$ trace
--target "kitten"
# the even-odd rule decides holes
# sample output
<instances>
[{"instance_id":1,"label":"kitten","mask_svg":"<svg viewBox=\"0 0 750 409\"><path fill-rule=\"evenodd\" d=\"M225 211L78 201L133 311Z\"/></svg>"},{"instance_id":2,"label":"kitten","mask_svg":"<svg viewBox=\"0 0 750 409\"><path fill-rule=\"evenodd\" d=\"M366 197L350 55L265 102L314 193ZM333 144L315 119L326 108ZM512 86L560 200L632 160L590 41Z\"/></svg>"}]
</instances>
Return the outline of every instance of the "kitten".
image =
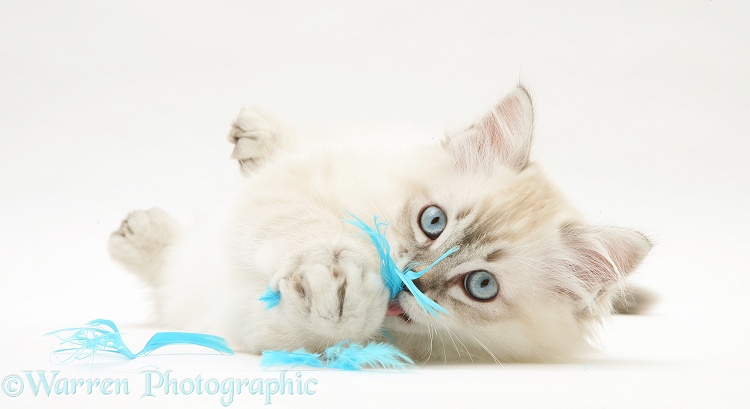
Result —
<instances>
[{"instance_id":1,"label":"kitten","mask_svg":"<svg viewBox=\"0 0 750 409\"><path fill-rule=\"evenodd\" d=\"M270 349L319 351L343 340L362 342L379 338L383 327L395 338L396 345L417 361L557 361L569 359L586 350L595 325L611 312L615 299L621 303L625 288L622 280L637 267L652 246L646 237L634 230L588 225L529 157L532 141L533 107L528 92L519 86L469 128L444 138L441 144L383 151L303 148L276 121L254 109L241 112L228 136L247 182L226 215L198 229L185 231L167 214L158 208L130 213L108 242L111 255L146 281L155 291L157 315L163 325L227 336L235 349L257 353ZM408 291L401 291L392 303L380 276L378 255L367 237L346 222L348 211L367 221L376 215L390 224L386 234L400 269L413 261L425 266L455 245L461 248L414 282L421 291L451 313L434 318L422 310ZM282 294L279 306L268 309L259 298L269 286Z\"/></svg>"}]
</instances>

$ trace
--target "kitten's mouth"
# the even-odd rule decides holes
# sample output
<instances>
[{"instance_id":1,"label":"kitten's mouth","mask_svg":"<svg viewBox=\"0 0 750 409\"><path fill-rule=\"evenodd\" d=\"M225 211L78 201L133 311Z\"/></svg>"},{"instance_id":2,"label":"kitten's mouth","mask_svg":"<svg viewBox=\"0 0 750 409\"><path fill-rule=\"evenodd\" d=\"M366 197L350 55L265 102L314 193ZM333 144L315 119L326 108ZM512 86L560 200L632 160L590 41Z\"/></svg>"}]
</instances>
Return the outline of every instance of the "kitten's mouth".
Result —
<instances>
[{"instance_id":1,"label":"kitten's mouth","mask_svg":"<svg viewBox=\"0 0 750 409\"><path fill-rule=\"evenodd\" d=\"M386 316L397 316L405 322L411 322L411 320L397 299L389 301L388 307L386 312Z\"/></svg>"}]
</instances>

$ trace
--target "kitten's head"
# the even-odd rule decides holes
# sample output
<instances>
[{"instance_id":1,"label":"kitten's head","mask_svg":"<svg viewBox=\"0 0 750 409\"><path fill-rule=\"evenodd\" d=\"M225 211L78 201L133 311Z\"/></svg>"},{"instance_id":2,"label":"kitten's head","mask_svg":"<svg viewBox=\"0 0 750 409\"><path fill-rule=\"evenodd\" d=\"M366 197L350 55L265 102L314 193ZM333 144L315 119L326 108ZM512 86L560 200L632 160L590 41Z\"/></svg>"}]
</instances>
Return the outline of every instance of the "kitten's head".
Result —
<instances>
[{"instance_id":1,"label":"kitten's head","mask_svg":"<svg viewBox=\"0 0 750 409\"><path fill-rule=\"evenodd\" d=\"M632 230L588 225L583 222L576 211L529 159L532 138L533 110L531 100L525 89L519 88L507 96L478 122L458 134L446 137L440 148L414 155L410 174L405 182L407 200L393 217L389 234L395 260L403 267L411 261L426 265L455 245L462 248L414 282L419 289L451 313L438 318L432 317L420 309L411 294L403 292L397 296L398 304L392 304L386 322L390 330L403 334L401 347L419 359L508 360L563 360L585 349L593 326L611 311L613 296L622 291L623 280L644 258L651 246L647 238Z\"/></svg>"}]
</instances>

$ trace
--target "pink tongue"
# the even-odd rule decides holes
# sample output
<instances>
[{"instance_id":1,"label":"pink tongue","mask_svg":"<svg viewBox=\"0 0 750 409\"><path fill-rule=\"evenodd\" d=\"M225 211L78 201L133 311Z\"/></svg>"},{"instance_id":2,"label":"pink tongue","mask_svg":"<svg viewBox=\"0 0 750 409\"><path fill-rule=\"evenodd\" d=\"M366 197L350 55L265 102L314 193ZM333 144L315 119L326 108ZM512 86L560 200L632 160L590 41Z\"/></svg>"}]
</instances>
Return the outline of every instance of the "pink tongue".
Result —
<instances>
[{"instance_id":1,"label":"pink tongue","mask_svg":"<svg viewBox=\"0 0 750 409\"><path fill-rule=\"evenodd\" d=\"M393 300L395 301L390 302L386 313L387 316L396 316L404 313L405 312L398 302L398 301Z\"/></svg>"}]
</instances>

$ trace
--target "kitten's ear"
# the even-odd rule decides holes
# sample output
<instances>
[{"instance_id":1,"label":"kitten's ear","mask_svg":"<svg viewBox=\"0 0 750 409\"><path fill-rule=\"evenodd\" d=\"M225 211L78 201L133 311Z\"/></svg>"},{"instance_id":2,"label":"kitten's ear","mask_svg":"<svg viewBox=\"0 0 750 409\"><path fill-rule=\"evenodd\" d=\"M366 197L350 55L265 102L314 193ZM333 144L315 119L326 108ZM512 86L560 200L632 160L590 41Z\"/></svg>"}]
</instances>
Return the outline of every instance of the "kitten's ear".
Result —
<instances>
[{"instance_id":1,"label":"kitten's ear","mask_svg":"<svg viewBox=\"0 0 750 409\"><path fill-rule=\"evenodd\" d=\"M613 290L622 290L624 284L622 280L629 274L634 271L651 249L651 242L642 234L636 231L624 228L589 226L575 226L565 230L563 234L564 240L573 252L574 267L573 272L590 297L599 298L603 296L612 295ZM610 296L605 300L597 300L601 302L611 302Z\"/></svg>"},{"instance_id":2,"label":"kitten's ear","mask_svg":"<svg viewBox=\"0 0 750 409\"><path fill-rule=\"evenodd\" d=\"M507 95L494 107L473 125L456 135L446 137L443 144L455 157L459 167L473 169L491 167L498 163L503 164L517 171L522 170L528 164L530 151L532 143L533 123L533 107L531 99L526 89L520 86Z\"/></svg>"}]
</instances>

